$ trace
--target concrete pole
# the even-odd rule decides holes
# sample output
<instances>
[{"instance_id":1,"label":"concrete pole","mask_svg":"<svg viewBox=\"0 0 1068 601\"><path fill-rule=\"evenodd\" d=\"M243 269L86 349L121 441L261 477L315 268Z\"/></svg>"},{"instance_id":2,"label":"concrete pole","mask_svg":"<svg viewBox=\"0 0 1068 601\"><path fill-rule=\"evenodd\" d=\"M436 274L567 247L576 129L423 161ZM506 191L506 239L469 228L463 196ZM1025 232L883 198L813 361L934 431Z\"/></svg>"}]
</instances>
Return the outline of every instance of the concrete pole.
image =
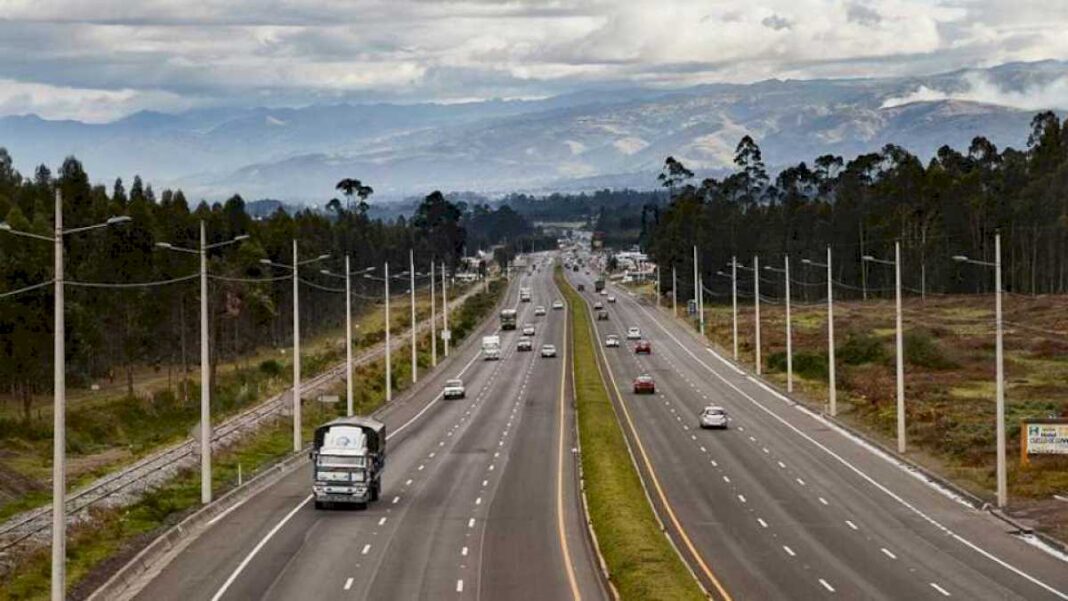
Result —
<instances>
[{"instance_id":1,"label":"concrete pole","mask_svg":"<svg viewBox=\"0 0 1068 601\"><path fill-rule=\"evenodd\" d=\"M995 238L995 258L996 326L996 412L997 424L996 428L997 448L997 499L998 507L1003 508L1007 503L1006 433L1005 428L1005 399L1003 353L1002 289L1002 282L1000 233L996 233Z\"/></svg>"},{"instance_id":2,"label":"concrete pole","mask_svg":"<svg viewBox=\"0 0 1068 601\"><path fill-rule=\"evenodd\" d=\"M448 326L448 308L447 285L445 264L442 261L441 266L441 280L443 315L443 332L449 332L444 340L444 355L447 359L449 352L451 333Z\"/></svg>"},{"instance_id":3,"label":"concrete pole","mask_svg":"<svg viewBox=\"0 0 1068 601\"><path fill-rule=\"evenodd\" d=\"M672 269L672 278L673 282L672 295L672 303L673 315L677 318L677 277L676 268L673 264Z\"/></svg>"},{"instance_id":4,"label":"concrete pole","mask_svg":"<svg viewBox=\"0 0 1068 601\"><path fill-rule=\"evenodd\" d=\"M896 344L897 348L896 367L897 391L897 445L899 453L906 453L906 424L904 390L903 359L902 303L901 290L901 271L900 242L895 242L896 317Z\"/></svg>"},{"instance_id":5,"label":"concrete pole","mask_svg":"<svg viewBox=\"0 0 1068 601\"><path fill-rule=\"evenodd\" d=\"M410 259L410 266L409 270L410 280L410 298L411 310L410 314L411 350L411 374L412 384L416 383L418 378L417 371L418 367L417 362L417 355L418 349L417 345L416 320L416 300L415 281L414 258L414 250L410 249L409 255Z\"/></svg>"},{"instance_id":6,"label":"concrete pole","mask_svg":"<svg viewBox=\"0 0 1068 601\"><path fill-rule=\"evenodd\" d=\"M65 323L64 300L64 264L62 196L58 189L55 196L54 253L54 420L53 475L52 541L51 601L65 601L66 545L65 501L66 497L65 446L66 433L65 428Z\"/></svg>"},{"instance_id":7,"label":"concrete pole","mask_svg":"<svg viewBox=\"0 0 1068 601\"><path fill-rule=\"evenodd\" d=\"M384 267L384 298L385 304L384 308L385 312L385 378L386 402L392 401L391 343L391 335L390 308L389 265L387 260Z\"/></svg>"},{"instance_id":8,"label":"concrete pole","mask_svg":"<svg viewBox=\"0 0 1068 601\"><path fill-rule=\"evenodd\" d=\"M754 254L753 265L754 282L755 330L755 356L756 374L761 375L762 371L761 346L760 299L759 283L760 279L759 262L758 257Z\"/></svg>"},{"instance_id":9,"label":"concrete pole","mask_svg":"<svg viewBox=\"0 0 1068 601\"><path fill-rule=\"evenodd\" d=\"M832 258L831 248L828 244L827 251L827 287L828 341L829 394L830 416L837 416L836 393L835 350L834 322L833 313L833 281Z\"/></svg>"},{"instance_id":10,"label":"concrete pole","mask_svg":"<svg viewBox=\"0 0 1068 601\"><path fill-rule=\"evenodd\" d=\"M347 416L354 416L354 398L352 336L351 283L350 256L346 254L345 259L346 329L346 398Z\"/></svg>"},{"instance_id":11,"label":"concrete pole","mask_svg":"<svg viewBox=\"0 0 1068 601\"><path fill-rule=\"evenodd\" d=\"M210 396L211 392L210 373L208 280L207 275L207 246L205 221L201 220L200 225L200 318L201 397L200 401L201 475L201 496L202 504L209 504L212 499L211 433L210 408Z\"/></svg>"},{"instance_id":12,"label":"concrete pole","mask_svg":"<svg viewBox=\"0 0 1068 601\"><path fill-rule=\"evenodd\" d=\"M698 263L697 246L694 244L693 251L693 285L694 283L693 300L695 309L699 311L699 301L698 297L699 293L698 268Z\"/></svg>"},{"instance_id":13,"label":"concrete pole","mask_svg":"<svg viewBox=\"0 0 1068 601\"><path fill-rule=\"evenodd\" d=\"M430 282L431 318L430 322L431 336L431 352L432 366L436 367L437 363L437 345L436 322L436 294L435 271L435 266L432 258L430 268Z\"/></svg>"},{"instance_id":14,"label":"concrete pole","mask_svg":"<svg viewBox=\"0 0 1068 601\"><path fill-rule=\"evenodd\" d=\"M300 331L299 308L299 285L298 244L294 238L293 243L293 357L293 442L294 452L300 451L301 447L302 424L301 413L301 394Z\"/></svg>"},{"instance_id":15,"label":"concrete pole","mask_svg":"<svg viewBox=\"0 0 1068 601\"><path fill-rule=\"evenodd\" d=\"M661 304L661 295L662 293L661 289L660 270L660 266L658 262L656 269L656 302L658 309Z\"/></svg>"},{"instance_id":16,"label":"concrete pole","mask_svg":"<svg viewBox=\"0 0 1068 601\"><path fill-rule=\"evenodd\" d=\"M787 381L787 392L793 393L792 345L791 301L790 272L790 266L789 255L784 256L786 312L785 314L786 320L786 354L788 378Z\"/></svg>"},{"instance_id":17,"label":"concrete pole","mask_svg":"<svg viewBox=\"0 0 1068 601\"><path fill-rule=\"evenodd\" d=\"M738 335L738 325L737 280L737 264L736 257L732 255L732 271L731 275L732 281L732 310L733 348L733 357L736 362L739 354Z\"/></svg>"}]
</instances>

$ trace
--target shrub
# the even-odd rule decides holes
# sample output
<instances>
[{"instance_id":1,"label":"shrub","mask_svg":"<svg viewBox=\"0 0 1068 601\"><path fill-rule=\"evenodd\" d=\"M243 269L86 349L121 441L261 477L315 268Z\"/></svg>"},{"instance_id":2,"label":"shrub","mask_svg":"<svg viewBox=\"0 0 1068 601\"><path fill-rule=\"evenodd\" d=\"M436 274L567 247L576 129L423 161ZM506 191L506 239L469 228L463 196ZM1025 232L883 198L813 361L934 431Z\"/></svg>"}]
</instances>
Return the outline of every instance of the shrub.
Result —
<instances>
[{"instance_id":1,"label":"shrub","mask_svg":"<svg viewBox=\"0 0 1068 601\"><path fill-rule=\"evenodd\" d=\"M903 340L904 344L904 358L911 365L939 370L955 368L957 364L949 358L941 347L933 338L930 333L924 330L910 330L904 334Z\"/></svg>"},{"instance_id":2,"label":"shrub","mask_svg":"<svg viewBox=\"0 0 1068 601\"><path fill-rule=\"evenodd\" d=\"M793 368L796 375L808 379L816 380L827 378L828 369L826 354L807 352L802 351L793 353ZM771 371L786 372L786 352L777 352L768 356L767 366Z\"/></svg>"},{"instance_id":3,"label":"shrub","mask_svg":"<svg viewBox=\"0 0 1068 601\"><path fill-rule=\"evenodd\" d=\"M282 373L282 365L276 360L271 359L263 361L259 365L259 371L270 378L280 377Z\"/></svg>"},{"instance_id":4,"label":"shrub","mask_svg":"<svg viewBox=\"0 0 1068 601\"><path fill-rule=\"evenodd\" d=\"M882 342L878 338L866 333L850 332L845 343L836 349L836 355L839 360L848 365L860 365L868 363L877 363L886 360L887 354Z\"/></svg>"}]
</instances>

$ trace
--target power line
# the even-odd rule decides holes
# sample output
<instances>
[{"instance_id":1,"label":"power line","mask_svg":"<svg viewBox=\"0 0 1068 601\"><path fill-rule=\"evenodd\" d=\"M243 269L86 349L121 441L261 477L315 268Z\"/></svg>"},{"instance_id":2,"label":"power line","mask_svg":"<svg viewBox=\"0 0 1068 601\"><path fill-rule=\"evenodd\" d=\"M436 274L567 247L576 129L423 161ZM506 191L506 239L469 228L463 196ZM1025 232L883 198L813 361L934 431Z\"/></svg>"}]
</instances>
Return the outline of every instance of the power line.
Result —
<instances>
[{"instance_id":1,"label":"power line","mask_svg":"<svg viewBox=\"0 0 1068 601\"><path fill-rule=\"evenodd\" d=\"M65 284L77 287L96 288L125 289L143 287L151 287L162 286L192 280L198 278L200 274L193 274L167 280L145 282L123 283L90 282L64 281Z\"/></svg>"},{"instance_id":2,"label":"power line","mask_svg":"<svg viewBox=\"0 0 1068 601\"><path fill-rule=\"evenodd\" d=\"M4 298L31 291L37 289L46 287L53 284L55 280L49 280L44 282L28 286L18 289L1 293L0 294L0 298Z\"/></svg>"}]
</instances>

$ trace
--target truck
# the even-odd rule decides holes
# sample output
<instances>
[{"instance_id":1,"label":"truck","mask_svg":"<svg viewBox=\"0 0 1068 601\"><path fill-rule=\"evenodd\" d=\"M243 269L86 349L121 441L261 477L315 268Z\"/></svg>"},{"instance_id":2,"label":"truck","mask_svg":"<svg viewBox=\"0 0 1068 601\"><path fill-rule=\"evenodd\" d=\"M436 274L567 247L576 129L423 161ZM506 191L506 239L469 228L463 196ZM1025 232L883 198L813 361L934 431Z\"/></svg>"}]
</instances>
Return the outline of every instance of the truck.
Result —
<instances>
[{"instance_id":1,"label":"truck","mask_svg":"<svg viewBox=\"0 0 1068 601\"><path fill-rule=\"evenodd\" d=\"M336 419L316 428L310 456L313 468L313 492L315 509L324 509L335 504L353 504L366 509L368 502L377 501L381 492L381 477L385 467L386 449L386 428L384 424L374 419L362 417L346 417Z\"/></svg>"},{"instance_id":2,"label":"truck","mask_svg":"<svg viewBox=\"0 0 1068 601\"><path fill-rule=\"evenodd\" d=\"M599 293L605 288L605 282L604 278L599 278L594 283L595 287L595 291Z\"/></svg>"},{"instance_id":3,"label":"truck","mask_svg":"<svg viewBox=\"0 0 1068 601\"><path fill-rule=\"evenodd\" d=\"M528 287L522 287L519 292L519 296L520 302L531 302L531 289Z\"/></svg>"},{"instance_id":4,"label":"truck","mask_svg":"<svg viewBox=\"0 0 1068 601\"><path fill-rule=\"evenodd\" d=\"M517 311L514 309L503 309L500 314L500 326L501 330L515 330L517 326Z\"/></svg>"},{"instance_id":5,"label":"truck","mask_svg":"<svg viewBox=\"0 0 1068 601\"><path fill-rule=\"evenodd\" d=\"M500 336L496 335L492 335L490 336L484 336L482 340L482 352L484 360L499 360L501 351Z\"/></svg>"}]
</instances>

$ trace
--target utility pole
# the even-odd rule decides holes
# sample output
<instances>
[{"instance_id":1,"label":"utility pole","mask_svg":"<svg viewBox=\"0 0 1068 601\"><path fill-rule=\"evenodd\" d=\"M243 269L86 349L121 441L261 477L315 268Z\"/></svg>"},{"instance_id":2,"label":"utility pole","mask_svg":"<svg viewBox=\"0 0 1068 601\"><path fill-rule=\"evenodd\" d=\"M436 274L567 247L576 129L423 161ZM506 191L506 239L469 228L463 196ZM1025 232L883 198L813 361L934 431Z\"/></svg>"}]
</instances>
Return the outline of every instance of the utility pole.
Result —
<instances>
[{"instance_id":1,"label":"utility pole","mask_svg":"<svg viewBox=\"0 0 1068 601\"><path fill-rule=\"evenodd\" d=\"M449 350L451 335L448 325L448 306L447 285L445 263L441 262L441 276L443 323L444 355L447 359L449 355Z\"/></svg>"},{"instance_id":2,"label":"utility pole","mask_svg":"<svg viewBox=\"0 0 1068 601\"><path fill-rule=\"evenodd\" d=\"M430 290L431 312L430 329L431 327L431 352L432 366L436 367L437 363L437 346L436 323L436 295L435 272L435 266L432 258L430 266Z\"/></svg>"},{"instance_id":3,"label":"utility pole","mask_svg":"<svg viewBox=\"0 0 1068 601\"><path fill-rule=\"evenodd\" d=\"M417 356L418 350L417 346L416 317L416 301L415 280L414 257L414 249L410 249L409 255L410 259L409 277L410 283L410 298L411 310L410 317L411 347L411 378L413 384L417 382Z\"/></svg>"},{"instance_id":4,"label":"utility pole","mask_svg":"<svg viewBox=\"0 0 1068 601\"><path fill-rule=\"evenodd\" d=\"M965 262L994 268L995 272L996 366L996 456L997 504L1000 509L1007 505L1007 476L1006 453L1005 409L1004 359L1003 354L1003 324L1002 301L1003 292L1002 277L1002 265L1000 233L995 233L995 263L973 260L961 255L952 258L959 262Z\"/></svg>"},{"instance_id":5,"label":"utility pole","mask_svg":"<svg viewBox=\"0 0 1068 601\"><path fill-rule=\"evenodd\" d=\"M302 424L301 413L301 391L300 380L301 374L300 351L299 286L298 242L294 238L293 243L292 283L293 287L293 412L293 439L294 453L301 450L301 428Z\"/></svg>"},{"instance_id":6,"label":"utility pole","mask_svg":"<svg viewBox=\"0 0 1068 601\"><path fill-rule=\"evenodd\" d=\"M54 397L53 492L52 525L52 554L51 591L52 601L61 601L65 600L66 550L66 526L65 517L66 483L65 457L66 447L65 416L66 410L65 387L65 338L64 253L62 199L61 192L57 189L55 195L54 254Z\"/></svg>"},{"instance_id":7,"label":"utility pole","mask_svg":"<svg viewBox=\"0 0 1068 601\"><path fill-rule=\"evenodd\" d=\"M758 257L754 254L753 264L754 286L755 324L755 352L756 374L761 375L762 371L761 348L760 300L759 284L760 280L759 262Z\"/></svg>"},{"instance_id":8,"label":"utility pole","mask_svg":"<svg viewBox=\"0 0 1068 601\"><path fill-rule=\"evenodd\" d=\"M391 360L391 341L390 300L390 288L389 284L390 278L388 260L384 265L384 286L385 334L385 378L386 402L392 401L392 383Z\"/></svg>"},{"instance_id":9,"label":"utility pole","mask_svg":"<svg viewBox=\"0 0 1068 601\"><path fill-rule=\"evenodd\" d=\"M345 293L346 323L346 334L345 338L346 348L346 415L350 417L354 415L354 393L353 370L352 335L351 288L351 280L350 257L346 253L344 266L345 270Z\"/></svg>"},{"instance_id":10,"label":"utility pole","mask_svg":"<svg viewBox=\"0 0 1068 601\"><path fill-rule=\"evenodd\" d=\"M660 271L660 267L659 262L656 267L656 304L659 309L661 302L661 295L662 293L661 288Z\"/></svg>"},{"instance_id":11,"label":"utility pole","mask_svg":"<svg viewBox=\"0 0 1068 601\"><path fill-rule=\"evenodd\" d=\"M895 272L896 328L896 368L897 390L897 451L902 454L906 452L906 420L904 400L903 350L901 278L900 243L899 241L895 243L895 257L894 261L878 259L870 255L862 255L863 262L870 262L894 266Z\"/></svg>"},{"instance_id":12,"label":"utility pole","mask_svg":"<svg viewBox=\"0 0 1068 601\"><path fill-rule=\"evenodd\" d=\"M828 362L829 410L832 417L837 415L836 393L835 351L833 309L833 277L831 248L828 244L825 264L805 259L801 261L809 265L826 268L827 288L828 347Z\"/></svg>"},{"instance_id":13,"label":"utility pole","mask_svg":"<svg viewBox=\"0 0 1068 601\"><path fill-rule=\"evenodd\" d=\"M677 277L676 268L673 264L672 269L672 279L673 283L672 292L672 305L673 313L674 317L677 317Z\"/></svg>"},{"instance_id":14,"label":"utility pole","mask_svg":"<svg viewBox=\"0 0 1068 601\"><path fill-rule=\"evenodd\" d=\"M793 393L792 347L791 301L789 255L784 256L784 268L780 269L769 266L765 266L765 270L783 273L785 281L785 310L786 332L786 351L787 373L787 392Z\"/></svg>"},{"instance_id":15,"label":"utility pole","mask_svg":"<svg viewBox=\"0 0 1068 601\"><path fill-rule=\"evenodd\" d=\"M248 239L249 235L240 235L230 240L209 245L207 241L205 223L202 219L199 224L199 245L197 249L182 248L166 242L157 242L155 247L178 252L199 255L200 283L200 354L201 387L200 410L201 496L202 504L210 504L212 497L211 434L210 404L211 396L209 334L209 293L208 288L207 251L232 244Z\"/></svg>"},{"instance_id":16,"label":"utility pole","mask_svg":"<svg viewBox=\"0 0 1068 601\"><path fill-rule=\"evenodd\" d=\"M732 268L731 276L732 282L732 310L733 348L733 357L736 362L739 355L738 332L738 312L737 279L737 261L735 256L732 256L731 264Z\"/></svg>"},{"instance_id":17,"label":"utility pole","mask_svg":"<svg viewBox=\"0 0 1068 601\"><path fill-rule=\"evenodd\" d=\"M693 300L695 308L699 313L699 299L700 285L698 277L698 261L697 246L694 244L693 251L693 277L694 287ZM699 324L700 322L700 316L699 318Z\"/></svg>"}]
</instances>

